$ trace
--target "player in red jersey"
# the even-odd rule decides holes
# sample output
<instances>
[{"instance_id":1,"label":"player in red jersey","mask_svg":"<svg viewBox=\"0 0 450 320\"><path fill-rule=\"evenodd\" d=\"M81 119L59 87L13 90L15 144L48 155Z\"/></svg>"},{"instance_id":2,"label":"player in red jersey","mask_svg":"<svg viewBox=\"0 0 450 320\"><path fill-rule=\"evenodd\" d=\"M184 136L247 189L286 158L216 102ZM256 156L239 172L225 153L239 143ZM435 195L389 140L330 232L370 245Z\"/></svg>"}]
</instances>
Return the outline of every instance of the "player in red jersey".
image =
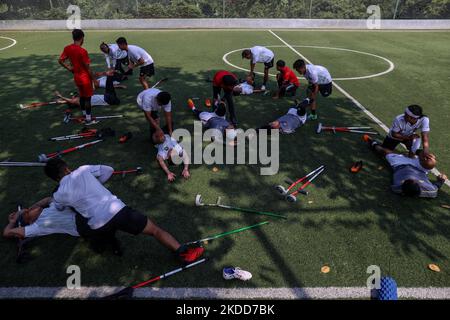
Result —
<instances>
[{"instance_id":1,"label":"player in red jersey","mask_svg":"<svg viewBox=\"0 0 450 320\"><path fill-rule=\"evenodd\" d=\"M283 97L287 94L294 96L300 84L298 79L293 70L286 66L285 62L282 60L278 60L276 64L277 70L280 72L277 74L278 90L272 98L277 99Z\"/></svg>"},{"instance_id":2,"label":"player in red jersey","mask_svg":"<svg viewBox=\"0 0 450 320\"><path fill-rule=\"evenodd\" d=\"M216 106L221 100L220 95L223 89L224 93L224 97L223 97L226 101L228 109L230 116L230 122L236 127L237 121L234 108L233 95L233 88L239 84L237 76L230 72L222 70L217 72L214 76L213 81L213 97Z\"/></svg>"},{"instance_id":3,"label":"player in red jersey","mask_svg":"<svg viewBox=\"0 0 450 320\"><path fill-rule=\"evenodd\" d=\"M58 61L61 66L74 74L74 80L79 92L80 102L80 106L85 117L85 124L87 125L95 123L92 119L91 114L91 98L94 92L94 86L93 81L95 78L90 67L90 60L87 51L82 46L84 42L84 32L79 29L73 29L72 34L74 43L65 47L63 52L62 52ZM70 64L65 62L69 59Z\"/></svg>"}]
</instances>

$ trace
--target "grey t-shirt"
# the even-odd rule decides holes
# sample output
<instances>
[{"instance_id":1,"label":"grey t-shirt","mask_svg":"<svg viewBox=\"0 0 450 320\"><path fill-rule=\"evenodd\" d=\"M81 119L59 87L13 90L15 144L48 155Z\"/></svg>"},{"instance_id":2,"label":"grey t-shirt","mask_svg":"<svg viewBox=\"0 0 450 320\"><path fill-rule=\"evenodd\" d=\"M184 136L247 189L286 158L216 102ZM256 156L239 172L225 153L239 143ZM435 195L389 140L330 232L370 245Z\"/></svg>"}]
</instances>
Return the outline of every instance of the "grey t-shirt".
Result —
<instances>
[{"instance_id":1,"label":"grey t-shirt","mask_svg":"<svg viewBox=\"0 0 450 320\"><path fill-rule=\"evenodd\" d=\"M393 182L391 188L394 193L402 193L402 185L405 180L417 180L419 184L421 192L420 193L420 197L433 198L437 197L438 192L439 188L428 179L427 173L422 170L411 165L402 165L394 167Z\"/></svg>"},{"instance_id":2,"label":"grey t-shirt","mask_svg":"<svg viewBox=\"0 0 450 320\"><path fill-rule=\"evenodd\" d=\"M280 122L281 133L289 134L295 132L295 130L306 122L306 114L303 116L299 116L297 113L297 109L295 108L290 108L287 114L284 115L279 118L278 117L279 124Z\"/></svg>"},{"instance_id":3,"label":"grey t-shirt","mask_svg":"<svg viewBox=\"0 0 450 320\"><path fill-rule=\"evenodd\" d=\"M205 127L205 128L210 129L216 129L223 133L224 132L226 128L230 126L230 124L226 119L219 117L212 117L206 122Z\"/></svg>"}]
</instances>

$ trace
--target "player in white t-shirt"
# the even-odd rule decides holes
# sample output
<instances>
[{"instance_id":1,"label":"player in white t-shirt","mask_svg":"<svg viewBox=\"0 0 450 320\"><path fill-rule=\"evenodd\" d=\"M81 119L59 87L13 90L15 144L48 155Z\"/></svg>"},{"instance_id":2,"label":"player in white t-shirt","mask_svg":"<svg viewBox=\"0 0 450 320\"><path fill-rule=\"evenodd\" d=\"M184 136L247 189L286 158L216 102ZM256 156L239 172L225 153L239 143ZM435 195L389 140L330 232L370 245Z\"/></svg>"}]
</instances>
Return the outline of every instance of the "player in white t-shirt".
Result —
<instances>
[{"instance_id":1,"label":"player in white t-shirt","mask_svg":"<svg viewBox=\"0 0 450 320\"><path fill-rule=\"evenodd\" d=\"M56 208L52 198L48 197L36 203L29 208L22 209L20 212L15 212L9 215L9 224L4 228L3 236L7 238L18 238L23 239L28 238L39 237L54 234L65 234L76 237L80 236L77 230L75 218L76 213L72 209L68 207L61 211Z\"/></svg>"},{"instance_id":2,"label":"player in white t-shirt","mask_svg":"<svg viewBox=\"0 0 450 320\"><path fill-rule=\"evenodd\" d=\"M295 61L293 66L296 71L305 77L309 84L307 91L307 95L313 102L311 105L311 113L308 118L311 120L317 120L317 113L316 111L317 107L316 103L317 99L317 93L320 92L323 97L327 97L331 95L333 86L332 83L332 78L329 72L325 67L317 65L306 64L304 60L300 59Z\"/></svg>"},{"instance_id":3,"label":"player in white t-shirt","mask_svg":"<svg viewBox=\"0 0 450 320\"><path fill-rule=\"evenodd\" d=\"M156 88L150 88L141 92L137 97L137 104L140 109L144 112L146 118L149 123L150 127L150 136L153 140L153 135L160 127L160 121L159 112L162 108L164 114L165 120L165 125L163 130L172 136L173 128L171 96L168 92L162 91Z\"/></svg>"},{"instance_id":4,"label":"player in white t-shirt","mask_svg":"<svg viewBox=\"0 0 450 320\"><path fill-rule=\"evenodd\" d=\"M162 169L166 174L169 182L173 182L177 176L172 172L170 171L166 163L167 160L169 164L175 163L174 159L177 157L181 159L183 163L182 177L186 179L190 177L189 167L190 161L189 157L187 153L177 141L169 135L164 133L160 128L152 135L153 142L158 151L157 152L157 160L159 164Z\"/></svg>"},{"instance_id":5,"label":"player in white t-shirt","mask_svg":"<svg viewBox=\"0 0 450 320\"><path fill-rule=\"evenodd\" d=\"M100 45L100 49L103 53L105 57L108 70L114 70L119 71L122 75L125 71L123 69L122 65L128 65L129 63L127 51L121 50L117 44L107 44L103 41Z\"/></svg>"},{"instance_id":6,"label":"player in white t-shirt","mask_svg":"<svg viewBox=\"0 0 450 320\"><path fill-rule=\"evenodd\" d=\"M263 84L260 90L265 90L268 81L269 69L274 66L274 53L266 47L259 46L255 46L249 49L245 49L242 53L242 58L249 59L250 61L250 76L254 76L254 68L257 63L264 63L264 77Z\"/></svg>"},{"instance_id":7,"label":"player in white t-shirt","mask_svg":"<svg viewBox=\"0 0 450 320\"><path fill-rule=\"evenodd\" d=\"M55 158L48 161L44 169L47 176L60 184L53 196L56 208L63 210L67 207L71 207L78 212L77 219L86 220L86 224L76 222L78 226L84 226L77 229L79 234L95 243L105 243L112 244L114 250L120 251L115 237L116 231L123 231L134 235L143 234L153 236L163 245L175 253L186 264L194 261L203 254L203 248L190 248L183 246L171 235L157 226L153 221L141 213L129 207L115 195L102 185L110 178L113 173L114 169L108 166L98 165L84 165L75 170L71 171L62 159Z\"/></svg>"},{"instance_id":8,"label":"player in white t-shirt","mask_svg":"<svg viewBox=\"0 0 450 320\"><path fill-rule=\"evenodd\" d=\"M150 54L140 47L135 45L128 45L127 40L123 37L119 37L116 42L118 46L121 50L127 51L128 57L131 63L128 66L128 70L123 74L127 75L131 74L133 69L140 66L140 71L139 80L145 90L150 87L148 81L147 83L146 77L152 77L155 73L154 67L154 63L153 59Z\"/></svg>"},{"instance_id":9,"label":"player in white t-shirt","mask_svg":"<svg viewBox=\"0 0 450 320\"><path fill-rule=\"evenodd\" d=\"M399 115L394 119L393 124L389 131L389 132L382 145L384 148L394 151L397 145L401 143L405 145L409 152L412 158L420 147L422 141L423 147L423 151L425 154L429 154L429 135L430 129L429 122L429 118L423 114L423 111L421 107L417 105L410 105L405 110L404 114ZM420 135L416 133L420 130Z\"/></svg>"},{"instance_id":10,"label":"player in white t-shirt","mask_svg":"<svg viewBox=\"0 0 450 320\"><path fill-rule=\"evenodd\" d=\"M255 89L254 84L254 77L250 75L248 75L245 81L237 85L233 88L233 94L236 95L251 95L255 93L262 93L266 91L264 88L264 90L260 89Z\"/></svg>"}]
</instances>

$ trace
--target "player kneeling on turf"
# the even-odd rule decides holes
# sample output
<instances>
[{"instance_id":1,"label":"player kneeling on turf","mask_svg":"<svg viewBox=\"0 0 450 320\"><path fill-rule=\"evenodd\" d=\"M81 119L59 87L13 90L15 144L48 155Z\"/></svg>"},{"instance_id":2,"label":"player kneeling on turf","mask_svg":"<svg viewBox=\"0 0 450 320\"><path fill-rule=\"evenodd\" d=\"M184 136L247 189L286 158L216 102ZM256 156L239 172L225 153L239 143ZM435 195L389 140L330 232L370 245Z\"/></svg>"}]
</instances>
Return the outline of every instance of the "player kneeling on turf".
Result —
<instances>
[{"instance_id":1,"label":"player kneeling on turf","mask_svg":"<svg viewBox=\"0 0 450 320\"><path fill-rule=\"evenodd\" d=\"M439 190L447 178L447 175L440 175L437 182L431 183L427 175L436 165L436 159L435 155L423 152L424 151L419 152L417 157L412 158L399 154L394 153L390 150L384 147L369 136L365 134L364 139L369 145L369 147L377 153L385 157L393 170L393 182L391 188L394 193L400 194L413 197L436 198Z\"/></svg>"},{"instance_id":2,"label":"player kneeling on turf","mask_svg":"<svg viewBox=\"0 0 450 320\"><path fill-rule=\"evenodd\" d=\"M392 151L401 143L405 145L409 152L410 157L413 157L423 142L423 152L428 155L429 151L429 133L430 129L429 124L429 118L423 114L422 108L417 105L410 105L405 109L405 113L396 117L390 130L382 145L383 147ZM416 133L417 129L421 131L421 137Z\"/></svg>"},{"instance_id":3,"label":"player kneeling on turf","mask_svg":"<svg viewBox=\"0 0 450 320\"><path fill-rule=\"evenodd\" d=\"M276 120L271 122L267 125L258 128L257 132L262 129L267 129L269 134L271 129L279 129L280 133L287 134L294 133L296 129L300 127L306 123L307 119L306 111L306 107L310 105L311 102L308 98L297 104L295 106L289 109L287 113Z\"/></svg>"},{"instance_id":4,"label":"player kneeling on turf","mask_svg":"<svg viewBox=\"0 0 450 320\"><path fill-rule=\"evenodd\" d=\"M286 66L286 63L282 60L277 60L276 67L279 72L277 75L278 90L272 98L277 99L286 95L295 96L296 91L300 84L298 79L293 70Z\"/></svg>"},{"instance_id":5,"label":"player kneeling on turf","mask_svg":"<svg viewBox=\"0 0 450 320\"><path fill-rule=\"evenodd\" d=\"M142 234L153 236L163 245L175 253L183 262L188 263L195 261L203 254L204 249L200 247L192 248L182 245L171 235L159 227L145 215L127 206L116 196L102 185L113 175L113 168L101 165L88 165L82 166L72 172L62 159L55 158L48 161L44 169L47 176L59 183L58 189L53 195L56 208L61 209L71 207L81 215L77 215L77 226L84 226L78 230L80 235L98 243L111 242L118 230L135 235ZM87 224L83 223L82 219L87 220Z\"/></svg>"},{"instance_id":6,"label":"player kneeling on turf","mask_svg":"<svg viewBox=\"0 0 450 320\"><path fill-rule=\"evenodd\" d=\"M190 160L188 155L179 143L173 138L169 135L164 133L160 128L153 135L153 142L158 150L157 156L157 160L159 164L162 169L166 174L169 182L173 182L177 176L169 170L165 162L167 160L169 164L173 164L176 162L172 160L177 156L181 158L184 166L182 173L183 178L188 179L190 176L189 170L189 166Z\"/></svg>"}]
</instances>

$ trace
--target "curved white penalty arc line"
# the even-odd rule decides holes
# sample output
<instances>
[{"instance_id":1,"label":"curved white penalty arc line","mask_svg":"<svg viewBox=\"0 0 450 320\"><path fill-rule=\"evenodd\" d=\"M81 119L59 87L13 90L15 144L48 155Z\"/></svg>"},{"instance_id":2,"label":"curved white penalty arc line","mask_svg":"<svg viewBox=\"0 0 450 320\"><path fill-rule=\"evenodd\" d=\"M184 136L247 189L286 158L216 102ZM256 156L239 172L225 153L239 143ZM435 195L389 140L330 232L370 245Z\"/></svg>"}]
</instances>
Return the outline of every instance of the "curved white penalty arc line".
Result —
<instances>
[{"instance_id":1,"label":"curved white penalty arc line","mask_svg":"<svg viewBox=\"0 0 450 320\"><path fill-rule=\"evenodd\" d=\"M384 57L370 53L349 49L344 48L340 48L317 46L311 46L295 45L292 47L312 48L319 49L334 50L351 52L375 57L384 61L389 64L389 68L382 72L370 75L357 77L337 78L332 79L335 80L342 81L351 80L358 80L372 78L381 76L391 72L395 69L394 63L388 59ZM237 49L224 54L222 60L227 64L239 70L249 72L249 70L239 66L235 65L228 61L228 55L238 52L248 48L240 48L242 49ZM271 46L265 46L268 48L282 48L287 46L281 45L275 45ZM256 74L263 75L263 72L255 72ZM274 73L269 75L273 77L277 77ZM304 77L297 77L300 79L304 79Z\"/></svg>"},{"instance_id":2,"label":"curved white penalty arc line","mask_svg":"<svg viewBox=\"0 0 450 320\"><path fill-rule=\"evenodd\" d=\"M15 39L3 36L0 36L0 38L12 41L12 44L9 45L5 47L1 48L0 47L0 51L7 49L11 47L12 47L17 44L17 41Z\"/></svg>"}]
</instances>

